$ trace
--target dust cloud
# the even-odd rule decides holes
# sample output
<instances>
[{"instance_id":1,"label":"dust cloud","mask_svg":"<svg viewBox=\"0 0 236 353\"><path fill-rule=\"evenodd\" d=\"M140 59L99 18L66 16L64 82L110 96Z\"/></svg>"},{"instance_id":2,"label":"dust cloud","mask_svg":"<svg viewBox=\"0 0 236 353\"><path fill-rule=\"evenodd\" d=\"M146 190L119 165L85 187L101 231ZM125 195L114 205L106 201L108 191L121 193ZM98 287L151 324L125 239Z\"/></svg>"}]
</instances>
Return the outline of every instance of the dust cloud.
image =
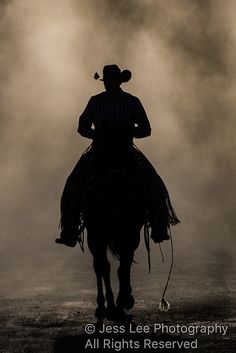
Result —
<instances>
[{"instance_id":1,"label":"dust cloud","mask_svg":"<svg viewBox=\"0 0 236 353\"><path fill-rule=\"evenodd\" d=\"M64 267L83 262L78 253L78 249L70 250L54 244L59 218L59 199L66 178L82 152L90 142L76 134L78 118L90 97L103 90L102 83L93 80L94 71L101 72L105 64L116 63L123 69L131 69L134 78L122 87L140 98L148 114L152 128L152 137L136 142L154 164L169 188L173 203L182 222L174 231L177 254L192 256L194 250L207 257L216 256L227 258L231 263L233 255L235 220L235 192L234 183L236 175L235 164L235 69L236 51L235 47L236 29L234 18L236 3L232 0L219 1L181 0L102 1L44 0L0 1L0 47L1 177L0 181L1 213L1 263L4 269L25 265L29 267L37 264L47 266L62 261Z\"/></svg>"}]
</instances>

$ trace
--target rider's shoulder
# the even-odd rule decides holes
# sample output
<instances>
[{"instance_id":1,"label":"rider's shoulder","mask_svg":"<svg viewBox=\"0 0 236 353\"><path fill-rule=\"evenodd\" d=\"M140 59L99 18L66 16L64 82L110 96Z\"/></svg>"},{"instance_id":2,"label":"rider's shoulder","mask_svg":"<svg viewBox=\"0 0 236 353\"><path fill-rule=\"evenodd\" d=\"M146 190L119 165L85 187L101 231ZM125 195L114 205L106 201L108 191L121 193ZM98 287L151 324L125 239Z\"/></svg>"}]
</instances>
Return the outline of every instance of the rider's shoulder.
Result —
<instances>
[{"instance_id":1,"label":"rider's shoulder","mask_svg":"<svg viewBox=\"0 0 236 353\"><path fill-rule=\"evenodd\" d=\"M123 91L123 94L126 98L134 100L139 99L137 97L132 94L128 92Z\"/></svg>"},{"instance_id":2,"label":"rider's shoulder","mask_svg":"<svg viewBox=\"0 0 236 353\"><path fill-rule=\"evenodd\" d=\"M105 96L105 92L101 92L101 93L91 96L90 101L89 99L89 104L92 105L96 104L94 105L96 105L103 102L106 98Z\"/></svg>"},{"instance_id":3,"label":"rider's shoulder","mask_svg":"<svg viewBox=\"0 0 236 353\"><path fill-rule=\"evenodd\" d=\"M136 96L130 93L123 91L124 97L128 100L133 102L134 103L139 103L140 101L140 99Z\"/></svg>"},{"instance_id":4,"label":"rider's shoulder","mask_svg":"<svg viewBox=\"0 0 236 353\"><path fill-rule=\"evenodd\" d=\"M104 92L106 91L102 92L98 94L92 96L91 99L92 101L96 100L94 101L104 99L106 96L106 92Z\"/></svg>"},{"instance_id":5,"label":"rider's shoulder","mask_svg":"<svg viewBox=\"0 0 236 353\"><path fill-rule=\"evenodd\" d=\"M138 97L130 93L126 92L122 90L120 96L122 100L132 102L130 103L136 104L140 103L140 101ZM104 91L100 93L92 96L90 99L90 102L99 102L109 99L109 96L108 96L106 91Z\"/></svg>"}]
</instances>

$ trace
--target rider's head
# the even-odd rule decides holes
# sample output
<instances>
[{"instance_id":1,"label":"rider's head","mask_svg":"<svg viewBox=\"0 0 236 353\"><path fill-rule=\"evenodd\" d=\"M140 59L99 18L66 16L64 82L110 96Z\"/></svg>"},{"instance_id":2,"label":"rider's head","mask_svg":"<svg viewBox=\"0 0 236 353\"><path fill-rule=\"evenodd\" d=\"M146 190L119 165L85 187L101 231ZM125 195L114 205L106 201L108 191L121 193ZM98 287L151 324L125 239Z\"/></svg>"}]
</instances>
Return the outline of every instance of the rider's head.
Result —
<instances>
[{"instance_id":1,"label":"rider's head","mask_svg":"<svg viewBox=\"0 0 236 353\"><path fill-rule=\"evenodd\" d=\"M103 69L103 78L99 80L103 81L106 91L113 91L119 88L120 86L123 82L127 82L129 81L131 77L131 72L128 70L123 70L122 72L118 66L114 64L115 65L105 65ZM99 79L99 75L96 73L94 77L95 79Z\"/></svg>"}]
</instances>

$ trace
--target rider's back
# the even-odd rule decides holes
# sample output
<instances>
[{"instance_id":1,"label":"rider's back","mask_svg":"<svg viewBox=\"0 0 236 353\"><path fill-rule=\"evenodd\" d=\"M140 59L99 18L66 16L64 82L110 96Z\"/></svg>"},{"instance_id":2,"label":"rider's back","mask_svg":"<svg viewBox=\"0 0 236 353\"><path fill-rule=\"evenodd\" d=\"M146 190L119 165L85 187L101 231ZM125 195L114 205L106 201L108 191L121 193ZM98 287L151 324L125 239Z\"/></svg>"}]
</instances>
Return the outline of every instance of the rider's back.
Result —
<instances>
[{"instance_id":1,"label":"rider's back","mask_svg":"<svg viewBox=\"0 0 236 353\"><path fill-rule=\"evenodd\" d=\"M91 97L85 110L80 117L78 132L83 136L93 139L95 145L101 144L112 145L118 145L121 147L128 144L132 146L133 137L144 137L150 135L151 131L150 125L144 109L139 99L131 94L120 89L115 93L110 93L106 91Z\"/></svg>"}]
</instances>

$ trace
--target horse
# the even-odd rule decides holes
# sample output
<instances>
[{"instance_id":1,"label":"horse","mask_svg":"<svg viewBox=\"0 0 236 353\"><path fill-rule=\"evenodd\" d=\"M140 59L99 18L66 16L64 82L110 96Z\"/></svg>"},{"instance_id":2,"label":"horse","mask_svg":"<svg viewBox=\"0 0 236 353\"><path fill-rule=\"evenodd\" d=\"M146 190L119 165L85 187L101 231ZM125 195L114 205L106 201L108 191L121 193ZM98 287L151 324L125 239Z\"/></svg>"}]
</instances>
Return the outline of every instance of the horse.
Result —
<instances>
[{"instance_id":1,"label":"horse","mask_svg":"<svg viewBox=\"0 0 236 353\"><path fill-rule=\"evenodd\" d=\"M146 221L145 193L136 171L135 163L132 159L132 153L120 154L116 154L111 151L99 161L91 174L85 188L84 205L82 210L84 226L87 230L87 239L88 247L93 257L93 267L96 275L97 285L97 306L95 312L95 318L107 317L109 319L125 318L125 311L131 309L134 305L135 301L132 292L130 274L135 252L139 245L140 241L140 232ZM115 301L110 278L110 263L108 259L108 251L119 260L119 267L117 272L119 283L119 291L116 301ZM103 289L105 284L105 296Z\"/></svg>"},{"instance_id":2,"label":"horse","mask_svg":"<svg viewBox=\"0 0 236 353\"><path fill-rule=\"evenodd\" d=\"M156 244L170 239L170 227L180 222L171 204L167 188L153 166L135 145L116 143L121 141L114 139L109 139L109 144L91 144L81 157L66 182L61 201L61 236L67 233L75 236L71 239L66 237L66 243L62 236L55 241L70 246L75 246L78 240L83 251L84 229L87 228L87 240L89 249L93 257L93 265L97 279L97 307L94 314L98 318L104 316L112 318L125 316L125 310L133 308L134 302L130 280L130 273L135 251L139 247L141 230L144 225L144 238L148 254L149 272L151 265L150 261L149 228L153 229L153 216L155 216L158 227L158 233L151 233L151 237ZM119 289L118 297L115 302L110 279L110 264L108 258L108 251L119 260L120 264L118 269ZM161 304L164 308L168 306L164 297L168 284L173 264L173 247L171 239L172 261L166 285L162 295ZM105 287L105 297L103 290L103 283Z\"/></svg>"}]
</instances>

